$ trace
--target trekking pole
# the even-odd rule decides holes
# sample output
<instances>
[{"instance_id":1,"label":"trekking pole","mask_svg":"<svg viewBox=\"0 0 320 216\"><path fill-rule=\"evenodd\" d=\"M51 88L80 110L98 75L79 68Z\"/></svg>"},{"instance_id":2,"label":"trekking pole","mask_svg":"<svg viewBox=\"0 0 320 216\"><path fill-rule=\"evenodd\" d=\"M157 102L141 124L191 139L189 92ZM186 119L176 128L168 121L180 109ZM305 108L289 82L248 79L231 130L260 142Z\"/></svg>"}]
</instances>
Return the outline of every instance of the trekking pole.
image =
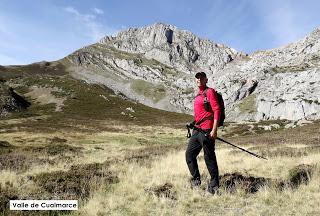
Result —
<instances>
[{"instance_id":1,"label":"trekking pole","mask_svg":"<svg viewBox=\"0 0 320 216\"><path fill-rule=\"evenodd\" d=\"M268 160L268 159L262 156L256 154L247 150L237 146L221 138L217 137L216 139L228 144L239 149L252 155L258 158L259 158L263 159Z\"/></svg>"}]
</instances>

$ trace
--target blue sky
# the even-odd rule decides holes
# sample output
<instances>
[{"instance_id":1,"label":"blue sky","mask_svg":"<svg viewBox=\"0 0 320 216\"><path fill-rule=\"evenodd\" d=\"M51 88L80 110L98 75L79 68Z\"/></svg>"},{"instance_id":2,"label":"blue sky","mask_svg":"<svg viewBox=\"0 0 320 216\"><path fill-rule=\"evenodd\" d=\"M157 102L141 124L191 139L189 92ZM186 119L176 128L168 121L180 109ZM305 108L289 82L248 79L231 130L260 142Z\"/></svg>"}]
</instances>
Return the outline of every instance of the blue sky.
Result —
<instances>
[{"instance_id":1,"label":"blue sky","mask_svg":"<svg viewBox=\"0 0 320 216\"><path fill-rule=\"evenodd\" d=\"M113 34L130 27L140 27L159 22L167 23L192 32L202 38L210 39L215 42L222 43L239 51L250 53L254 51L275 48L297 40L305 36L316 28L320 26L320 1L316 0L218 0L184 0L163 0L159 1L153 0L129 0L125 1L115 0L0 0L0 65L25 64L45 60L57 60L84 46L94 43L104 36Z\"/></svg>"}]
</instances>

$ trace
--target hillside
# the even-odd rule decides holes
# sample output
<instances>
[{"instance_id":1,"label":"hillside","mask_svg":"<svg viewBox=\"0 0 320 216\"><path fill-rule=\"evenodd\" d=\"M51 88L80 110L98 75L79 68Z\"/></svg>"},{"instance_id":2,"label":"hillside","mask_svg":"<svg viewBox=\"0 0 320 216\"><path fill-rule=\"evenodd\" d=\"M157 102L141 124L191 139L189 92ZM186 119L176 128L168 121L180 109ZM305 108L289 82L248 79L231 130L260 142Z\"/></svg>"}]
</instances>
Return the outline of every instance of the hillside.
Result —
<instances>
[{"instance_id":1,"label":"hillside","mask_svg":"<svg viewBox=\"0 0 320 216\"><path fill-rule=\"evenodd\" d=\"M167 125L173 127L184 127L185 123L193 119L189 115L174 113L157 109L151 108L124 97L121 93L117 93L100 84L92 84L81 80L75 79L69 75L64 65L59 62L44 62L23 66L13 66L0 68L1 89L8 89L11 87L15 93L24 98L31 105L24 109L12 109L11 112L1 112L1 125L2 131L22 130L33 131L39 130L44 131L46 130L51 131L68 129L73 130L92 130L90 131L110 129L115 125L139 125L143 126L156 125ZM7 92L7 96L1 95L2 98L8 98L10 94ZM3 111L8 104L4 104L1 108ZM15 101L14 98L8 101Z\"/></svg>"}]
</instances>

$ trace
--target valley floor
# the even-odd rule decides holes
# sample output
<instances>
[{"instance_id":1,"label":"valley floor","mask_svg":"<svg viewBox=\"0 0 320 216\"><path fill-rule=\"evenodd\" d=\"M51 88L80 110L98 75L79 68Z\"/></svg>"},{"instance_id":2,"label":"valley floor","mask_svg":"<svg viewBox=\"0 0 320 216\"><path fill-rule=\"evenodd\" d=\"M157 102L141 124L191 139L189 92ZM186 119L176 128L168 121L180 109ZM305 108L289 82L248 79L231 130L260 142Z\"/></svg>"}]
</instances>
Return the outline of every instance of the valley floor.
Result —
<instances>
[{"instance_id":1,"label":"valley floor","mask_svg":"<svg viewBox=\"0 0 320 216\"><path fill-rule=\"evenodd\" d=\"M320 150L319 124L317 123L294 129L247 135L231 136L227 139L237 145L268 158L268 160L259 159L220 142L216 142L216 152L222 184L218 195L213 196L206 193L208 174L201 152L198 158L203 184L199 189L192 189L189 184L189 175L184 156L187 141L185 130L165 127L146 127L113 125L115 131L83 132L33 132L13 131L0 133L0 198L1 202L0 211L2 215L51 215L55 214L88 215L246 215L320 215L320 207L318 203L320 196L319 176ZM79 212L27 212L9 211L7 202L11 199L78 199L80 204ZM225 130L224 135L228 138L228 130ZM236 177L227 179L231 175Z\"/></svg>"}]
</instances>

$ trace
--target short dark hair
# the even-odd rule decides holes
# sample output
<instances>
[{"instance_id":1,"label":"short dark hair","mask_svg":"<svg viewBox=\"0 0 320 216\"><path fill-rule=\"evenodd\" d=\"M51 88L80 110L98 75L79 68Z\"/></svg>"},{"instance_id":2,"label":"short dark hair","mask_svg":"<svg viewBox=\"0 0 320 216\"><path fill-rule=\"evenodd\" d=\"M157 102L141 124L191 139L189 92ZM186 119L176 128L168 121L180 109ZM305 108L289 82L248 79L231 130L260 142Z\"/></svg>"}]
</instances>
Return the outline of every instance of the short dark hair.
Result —
<instances>
[{"instance_id":1,"label":"short dark hair","mask_svg":"<svg viewBox=\"0 0 320 216\"><path fill-rule=\"evenodd\" d=\"M195 76L195 78L205 77L206 78L207 77L205 72L197 72Z\"/></svg>"}]
</instances>

